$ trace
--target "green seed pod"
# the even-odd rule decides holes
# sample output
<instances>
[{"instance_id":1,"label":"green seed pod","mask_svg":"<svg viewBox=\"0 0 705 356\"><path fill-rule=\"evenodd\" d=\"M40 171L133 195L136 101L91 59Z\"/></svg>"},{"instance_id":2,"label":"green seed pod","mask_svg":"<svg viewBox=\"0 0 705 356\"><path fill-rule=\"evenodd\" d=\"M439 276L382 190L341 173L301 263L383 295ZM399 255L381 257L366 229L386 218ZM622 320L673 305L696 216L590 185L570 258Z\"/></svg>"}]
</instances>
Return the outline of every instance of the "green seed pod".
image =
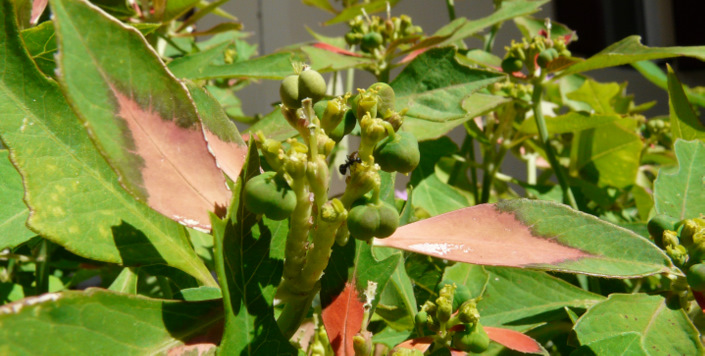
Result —
<instances>
[{"instance_id":1,"label":"green seed pod","mask_svg":"<svg viewBox=\"0 0 705 356\"><path fill-rule=\"evenodd\" d=\"M541 51L536 60L538 65L542 68L546 68L549 63L556 59L559 55L557 51L553 48L549 48L542 51Z\"/></svg>"},{"instance_id":2,"label":"green seed pod","mask_svg":"<svg viewBox=\"0 0 705 356\"><path fill-rule=\"evenodd\" d=\"M451 346L462 351L476 353L481 353L487 350L489 346L490 339L481 324L478 322L470 326L466 326L465 330L461 331L456 331L453 336Z\"/></svg>"},{"instance_id":3,"label":"green seed pod","mask_svg":"<svg viewBox=\"0 0 705 356\"><path fill-rule=\"evenodd\" d=\"M675 230L675 227L678 221L677 219L672 217L665 214L658 214L653 217L648 221L647 226L649 233L654 239L657 245L662 248L664 247L663 239L662 238L664 231L669 230Z\"/></svg>"},{"instance_id":4,"label":"green seed pod","mask_svg":"<svg viewBox=\"0 0 705 356\"><path fill-rule=\"evenodd\" d=\"M349 134L354 129L357 124L357 120L354 115L352 110L347 110L344 117L343 121L338 124L335 129L330 132L327 132L328 136L336 142L340 142L344 136Z\"/></svg>"},{"instance_id":5,"label":"green seed pod","mask_svg":"<svg viewBox=\"0 0 705 356\"><path fill-rule=\"evenodd\" d=\"M399 217L396 209L392 206L384 202L376 204L367 204L354 207L348 213L347 225L351 235L356 238L364 241L368 241L373 237L382 238L390 236L396 229L399 223Z\"/></svg>"},{"instance_id":6,"label":"green seed pod","mask_svg":"<svg viewBox=\"0 0 705 356\"><path fill-rule=\"evenodd\" d=\"M427 312L423 311L421 311L416 314L415 319L415 325L420 328L422 328L427 325L428 320L428 316Z\"/></svg>"},{"instance_id":7,"label":"green seed pod","mask_svg":"<svg viewBox=\"0 0 705 356\"><path fill-rule=\"evenodd\" d=\"M274 220L282 220L288 218L296 207L296 195L290 188L282 176L275 173L277 172L266 172L248 180L245 186L245 204L248 210L256 214L263 214L267 217Z\"/></svg>"},{"instance_id":8,"label":"green seed pod","mask_svg":"<svg viewBox=\"0 0 705 356\"><path fill-rule=\"evenodd\" d=\"M301 102L299 99L299 75L292 75L284 78L281 83L279 92L282 103L286 106L290 108L296 109L301 107Z\"/></svg>"},{"instance_id":9,"label":"green seed pod","mask_svg":"<svg viewBox=\"0 0 705 356\"><path fill-rule=\"evenodd\" d=\"M502 61L501 66L502 70L506 73L513 73L519 71L523 68L523 62L521 59L514 57L508 57Z\"/></svg>"},{"instance_id":10,"label":"green seed pod","mask_svg":"<svg viewBox=\"0 0 705 356\"><path fill-rule=\"evenodd\" d=\"M377 117L382 117L386 114L388 110L395 110L395 96L394 89L386 83L380 82L372 84L372 85L368 88L377 91Z\"/></svg>"},{"instance_id":11,"label":"green seed pod","mask_svg":"<svg viewBox=\"0 0 705 356\"><path fill-rule=\"evenodd\" d=\"M413 134L406 132L397 132L394 137L388 136L377 144L373 153L375 160L380 166L382 170L389 172L409 173L419 164L420 156L418 142Z\"/></svg>"},{"instance_id":12,"label":"green seed pod","mask_svg":"<svg viewBox=\"0 0 705 356\"><path fill-rule=\"evenodd\" d=\"M324 97L326 93L327 86L325 81L321 74L314 70L309 69L304 71L299 75L298 84L298 94L300 99L311 98L314 103Z\"/></svg>"},{"instance_id":13,"label":"green seed pod","mask_svg":"<svg viewBox=\"0 0 705 356\"><path fill-rule=\"evenodd\" d=\"M370 32L362 36L360 47L364 52L372 52L376 48L382 45L383 41L384 41L383 37L380 33L376 32Z\"/></svg>"},{"instance_id":14,"label":"green seed pod","mask_svg":"<svg viewBox=\"0 0 705 356\"><path fill-rule=\"evenodd\" d=\"M699 263L691 266L686 274L688 283L693 290L701 292L705 291L705 264Z\"/></svg>"}]
</instances>

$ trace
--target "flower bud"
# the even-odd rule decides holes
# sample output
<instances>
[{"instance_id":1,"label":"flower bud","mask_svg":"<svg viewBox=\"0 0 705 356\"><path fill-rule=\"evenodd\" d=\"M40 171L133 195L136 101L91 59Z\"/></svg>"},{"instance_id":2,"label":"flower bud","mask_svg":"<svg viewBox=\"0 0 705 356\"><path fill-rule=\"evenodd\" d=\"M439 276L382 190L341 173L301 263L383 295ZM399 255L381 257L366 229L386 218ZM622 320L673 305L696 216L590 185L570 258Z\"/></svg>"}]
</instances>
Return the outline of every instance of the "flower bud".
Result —
<instances>
[{"instance_id":1,"label":"flower bud","mask_svg":"<svg viewBox=\"0 0 705 356\"><path fill-rule=\"evenodd\" d=\"M459 312L458 317L461 322L468 324L475 323L479 320L480 316L479 312L477 308L476 300L472 299L463 303L459 308Z\"/></svg>"}]
</instances>

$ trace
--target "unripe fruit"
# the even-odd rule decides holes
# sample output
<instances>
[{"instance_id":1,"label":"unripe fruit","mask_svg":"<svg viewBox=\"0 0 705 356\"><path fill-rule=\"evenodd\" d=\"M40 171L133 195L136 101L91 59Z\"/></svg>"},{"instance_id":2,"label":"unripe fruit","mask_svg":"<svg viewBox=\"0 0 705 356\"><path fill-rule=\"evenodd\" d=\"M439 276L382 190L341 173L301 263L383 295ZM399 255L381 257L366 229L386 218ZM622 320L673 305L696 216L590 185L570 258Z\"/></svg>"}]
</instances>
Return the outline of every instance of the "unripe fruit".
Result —
<instances>
[{"instance_id":1,"label":"unripe fruit","mask_svg":"<svg viewBox=\"0 0 705 356\"><path fill-rule=\"evenodd\" d=\"M290 188L282 176L276 174L276 172L266 172L248 180L245 186L245 205L250 212L257 214L263 214L267 217L273 220L283 220L290 216L296 206L296 195Z\"/></svg>"},{"instance_id":2,"label":"unripe fruit","mask_svg":"<svg viewBox=\"0 0 705 356\"><path fill-rule=\"evenodd\" d=\"M554 60L559 57L559 55L557 51L553 48L549 48L544 50L538 55L537 59L537 63L540 67L545 68L548 64Z\"/></svg>"},{"instance_id":3,"label":"unripe fruit","mask_svg":"<svg viewBox=\"0 0 705 356\"><path fill-rule=\"evenodd\" d=\"M399 223L399 217L398 213L394 207L384 202L376 204L366 204L353 207L348 213L347 226L352 236L363 241L368 241L373 237L382 238L390 236L396 229Z\"/></svg>"},{"instance_id":4,"label":"unripe fruit","mask_svg":"<svg viewBox=\"0 0 705 356\"><path fill-rule=\"evenodd\" d=\"M501 66L502 70L506 73L510 74L519 71L523 68L523 62L521 59L514 57L508 57L502 61Z\"/></svg>"},{"instance_id":5,"label":"unripe fruit","mask_svg":"<svg viewBox=\"0 0 705 356\"><path fill-rule=\"evenodd\" d=\"M366 52L370 52L381 45L383 42L383 38L381 34L377 32L370 32L362 36L360 45L362 50Z\"/></svg>"},{"instance_id":6,"label":"unripe fruit","mask_svg":"<svg viewBox=\"0 0 705 356\"><path fill-rule=\"evenodd\" d=\"M397 132L393 137L389 136L378 143L374 150L373 154L375 162L379 164L382 170L389 172L409 173L419 164L420 156L418 142L413 134L406 132Z\"/></svg>"},{"instance_id":7,"label":"unripe fruit","mask_svg":"<svg viewBox=\"0 0 705 356\"><path fill-rule=\"evenodd\" d=\"M299 74L298 83L298 97L302 100L305 98L311 98L314 103L316 102L325 96L327 87L324 79L321 74L314 70L306 70Z\"/></svg>"},{"instance_id":8,"label":"unripe fruit","mask_svg":"<svg viewBox=\"0 0 705 356\"><path fill-rule=\"evenodd\" d=\"M428 316L427 312L423 311L421 311L417 313L415 317L415 325L418 327L423 327L427 324L428 320Z\"/></svg>"},{"instance_id":9,"label":"unripe fruit","mask_svg":"<svg viewBox=\"0 0 705 356\"><path fill-rule=\"evenodd\" d=\"M338 124L335 129L328 133L327 132L328 136L336 142L340 142L344 136L352 132L355 127L357 123L357 120L352 110L348 110L345 115L343 121Z\"/></svg>"},{"instance_id":10,"label":"unripe fruit","mask_svg":"<svg viewBox=\"0 0 705 356\"><path fill-rule=\"evenodd\" d=\"M658 214L653 217L648 221L647 226L649 233L654 239L656 243L659 247L664 248L663 238L663 232L667 230L676 230L675 226L678 222L677 219L672 217L665 214Z\"/></svg>"},{"instance_id":11,"label":"unripe fruit","mask_svg":"<svg viewBox=\"0 0 705 356\"><path fill-rule=\"evenodd\" d=\"M701 292L705 291L705 264L701 263L691 265L687 273L687 279L688 283L693 290Z\"/></svg>"},{"instance_id":12,"label":"unripe fruit","mask_svg":"<svg viewBox=\"0 0 705 356\"><path fill-rule=\"evenodd\" d=\"M490 341L489 337L480 323L476 322L470 327L466 326L465 330L461 331L456 331L452 338L452 347L463 351L475 353L482 353L488 349Z\"/></svg>"},{"instance_id":13,"label":"unripe fruit","mask_svg":"<svg viewBox=\"0 0 705 356\"><path fill-rule=\"evenodd\" d=\"M299 99L299 75L292 75L284 78L281 83L279 92L282 103L289 108L296 109L301 107L301 102Z\"/></svg>"}]
</instances>

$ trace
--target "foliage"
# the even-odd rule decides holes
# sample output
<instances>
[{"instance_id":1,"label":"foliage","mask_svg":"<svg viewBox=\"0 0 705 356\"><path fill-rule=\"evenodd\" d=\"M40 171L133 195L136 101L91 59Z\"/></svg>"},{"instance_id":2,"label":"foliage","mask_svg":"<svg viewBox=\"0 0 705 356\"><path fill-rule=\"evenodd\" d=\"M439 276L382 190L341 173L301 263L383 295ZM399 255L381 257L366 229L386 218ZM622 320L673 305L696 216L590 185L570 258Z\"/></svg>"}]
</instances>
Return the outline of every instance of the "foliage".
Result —
<instances>
[{"instance_id":1,"label":"foliage","mask_svg":"<svg viewBox=\"0 0 705 356\"><path fill-rule=\"evenodd\" d=\"M0 141L0 199L0 349L2 354L173 354L322 355L519 353L556 354L702 354L705 242L705 126L702 121L703 88L683 86L671 66L663 70L651 60L686 56L705 61L705 46L656 48L643 46L637 36L626 37L587 59L574 57L569 48L578 36L565 25L530 17L547 1L515 0L495 1L495 13L480 19L456 18L452 0L446 3L451 22L429 35L406 15L390 15L398 1L304 0L305 4L331 14L325 24L347 25L348 33L336 39L313 33L317 41L258 56L236 18L219 8L226 1L200 2L189 0L133 3L77 0L2 1L0 41ZM652 103L637 104L625 83L597 81L584 73L628 63L668 93L669 117L648 117ZM256 80L282 80L281 103L274 111L247 118L236 92ZM492 54L496 33L511 20L523 35L507 46L503 58ZM513 177L501 170L508 153L526 164L527 177ZM346 72L345 92L326 91L326 73ZM194 24L211 12L226 19L214 28L194 30ZM379 82L355 91L354 75L363 70L373 74ZM329 188L335 171L345 177L345 189L338 194ZM483 38L483 48L468 48L465 40L472 36ZM448 137L451 129L466 134L457 144ZM406 187L397 182L398 173L410 175Z\"/></svg>"}]
</instances>

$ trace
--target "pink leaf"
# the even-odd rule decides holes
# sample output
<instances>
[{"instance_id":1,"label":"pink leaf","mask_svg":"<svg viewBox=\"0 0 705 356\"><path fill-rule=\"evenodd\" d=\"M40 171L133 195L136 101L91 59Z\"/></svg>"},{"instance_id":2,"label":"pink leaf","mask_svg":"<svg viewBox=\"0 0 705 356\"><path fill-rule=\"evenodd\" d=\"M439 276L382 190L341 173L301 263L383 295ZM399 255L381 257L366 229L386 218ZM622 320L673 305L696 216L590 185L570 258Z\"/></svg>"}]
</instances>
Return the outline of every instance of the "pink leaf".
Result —
<instances>
[{"instance_id":1,"label":"pink leaf","mask_svg":"<svg viewBox=\"0 0 705 356\"><path fill-rule=\"evenodd\" d=\"M400 227L393 235L385 239L374 239L375 245L396 248L450 260L476 264L519 267L523 267L540 264L551 264L580 259L591 255L578 249L556 243L550 239L533 235L530 227L525 225L511 212L502 212L489 203L461 209Z\"/></svg>"},{"instance_id":2,"label":"pink leaf","mask_svg":"<svg viewBox=\"0 0 705 356\"><path fill-rule=\"evenodd\" d=\"M430 47L428 47L424 48L416 49L400 60L400 64L409 62L411 61L419 55L431 48Z\"/></svg>"},{"instance_id":3,"label":"pink leaf","mask_svg":"<svg viewBox=\"0 0 705 356\"><path fill-rule=\"evenodd\" d=\"M144 199L149 206L163 214L187 226L210 231L208 211L223 212L230 200L231 194L226 185L225 177L217 166L214 157L208 150L200 123L196 122L186 125L180 125L179 119L175 117L162 118L152 107L144 108L136 101L112 87L119 109L116 116L123 120L133 145L130 152L142 158L140 173L141 184L137 188L138 192L134 191L133 180L125 187L137 197Z\"/></svg>"},{"instance_id":4,"label":"pink leaf","mask_svg":"<svg viewBox=\"0 0 705 356\"><path fill-rule=\"evenodd\" d=\"M43 13L47 5L48 1L49 0L34 0L32 4L32 8L31 12L30 23L32 25L36 25L39 19Z\"/></svg>"},{"instance_id":5,"label":"pink leaf","mask_svg":"<svg viewBox=\"0 0 705 356\"><path fill-rule=\"evenodd\" d=\"M326 50L335 53L351 56L357 57L361 57L361 55L354 52L349 51L329 44L321 42L313 43L313 47Z\"/></svg>"},{"instance_id":6,"label":"pink leaf","mask_svg":"<svg viewBox=\"0 0 705 356\"><path fill-rule=\"evenodd\" d=\"M353 337L360 331L364 313L363 303L359 300L357 291L353 283L347 283L344 289L322 312L322 320L324 324L332 347L336 356L354 356L355 354L353 347Z\"/></svg>"},{"instance_id":7,"label":"pink leaf","mask_svg":"<svg viewBox=\"0 0 705 356\"><path fill-rule=\"evenodd\" d=\"M413 349L424 352L428 349L433 341L433 337L423 337L419 338L408 340L396 346L395 348L400 348ZM453 356L464 356L468 354L463 351L456 350L451 348L449 353Z\"/></svg>"},{"instance_id":8,"label":"pink leaf","mask_svg":"<svg viewBox=\"0 0 705 356\"><path fill-rule=\"evenodd\" d=\"M512 350L513 350L525 353L543 353L543 350L540 344L530 337L522 333L508 329L484 326L483 328L491 340L500 344Z\"/></svg>"}]
</instances>

